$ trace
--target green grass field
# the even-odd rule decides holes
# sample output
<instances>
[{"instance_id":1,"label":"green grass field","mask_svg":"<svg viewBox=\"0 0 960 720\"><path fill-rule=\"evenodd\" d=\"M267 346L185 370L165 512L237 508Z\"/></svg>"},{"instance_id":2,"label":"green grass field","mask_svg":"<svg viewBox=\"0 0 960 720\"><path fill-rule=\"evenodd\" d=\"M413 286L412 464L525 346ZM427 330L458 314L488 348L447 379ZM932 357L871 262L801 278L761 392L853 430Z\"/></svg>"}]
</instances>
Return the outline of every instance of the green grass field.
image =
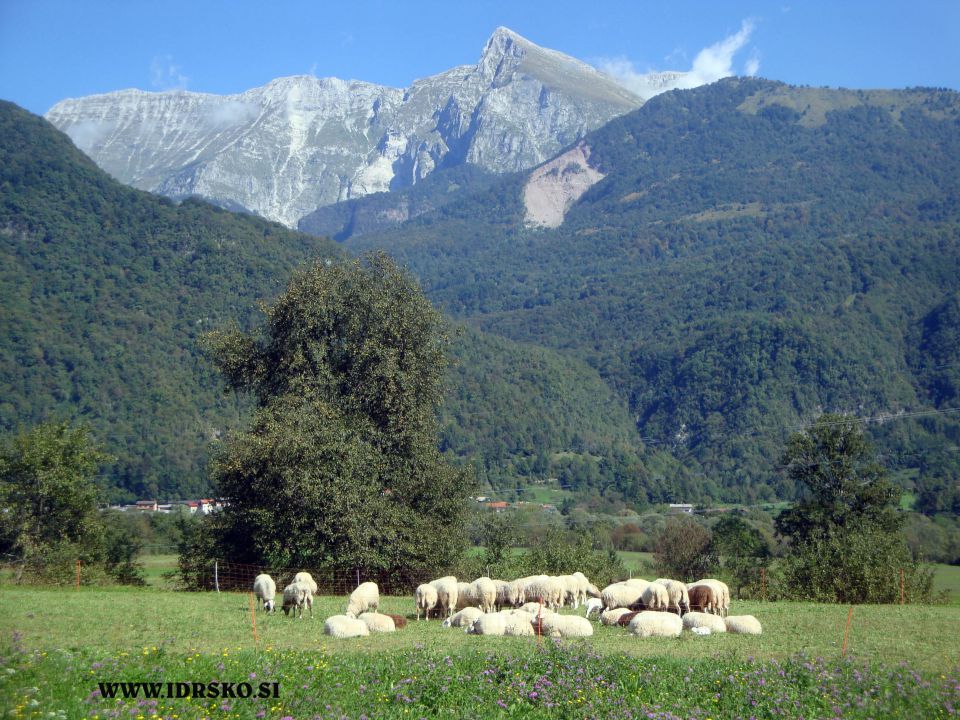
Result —
<instances>
[{"instance_id":1,"label":"green grass field","mask_svg":"<svg viewBox=\"0 0 960 720\"><path fill-rule=\"evenodd\" d=\"M273 718L352 717L617 717L657 707L657 717L746 717L759 697L767 709L756 717L774 717L786 697L801 704L785 716L831 717L832 703L840 703L844 717L948 717L949 703L960 706L960 683L957 678L960 645L960 608L952 606L856 606L849 632L847 661L841 658L848 607L794 603L734 602L733 614L753 614L765 625L762 636L715 635L700 637L687 633L677 639L637 639L620 628L597 627L593 638L563 644L527 638L476 637L430 622L411 620L403 631L351 640L334 640L322 634L324 617L344 611L345 598L318 597L312 620L257 613L255 642L248 594L180 593L151 589L37 589L0 587L0 708L10 708L9 717L82 717L185 718L200 717ZM246 681L252 675L281 682L282 698L272 703L169 700L150 706L142 700L107 701L91 695L99 682L128 680L166 682ZM382 598L381 610L410 616L414 610L411 598ZM753 695L743 694L749 677L766 678ZM854 671L871 682L865 696L852 679ZM820 695L808 697L803 688L826 682ZM561 691L559 680L572 684Z\"/></svg>"}]
</instances>

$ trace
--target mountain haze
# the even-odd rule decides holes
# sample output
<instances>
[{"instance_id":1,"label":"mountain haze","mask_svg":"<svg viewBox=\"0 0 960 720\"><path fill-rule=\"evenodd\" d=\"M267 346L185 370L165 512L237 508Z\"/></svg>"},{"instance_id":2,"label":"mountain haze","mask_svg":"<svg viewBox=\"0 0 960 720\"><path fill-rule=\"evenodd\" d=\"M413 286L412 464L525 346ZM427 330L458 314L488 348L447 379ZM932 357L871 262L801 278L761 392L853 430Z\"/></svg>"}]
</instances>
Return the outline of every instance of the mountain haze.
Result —
<instances>
[{"instance_id":1,"label":"mountain haze","mask_svg":"<svg viewBox=\"0 0 960 720\"><path fill-rule=\"evenodd\" d=\"M300 219L321 206L412 185L439 168L470 164L491 172L510 172L534 166L610 119L638 107L643 101L595 69L566 55L540 47L502 26L491 35L476 65L456 67L399 89L352 80L303 76L281 78L238 95L225 96L179 91L156 93L130 90L61 101L45 115L103 168L123 183L176 198L196 195L232 209L243 209L295 228Z\"/></svg>"}]
</instances>

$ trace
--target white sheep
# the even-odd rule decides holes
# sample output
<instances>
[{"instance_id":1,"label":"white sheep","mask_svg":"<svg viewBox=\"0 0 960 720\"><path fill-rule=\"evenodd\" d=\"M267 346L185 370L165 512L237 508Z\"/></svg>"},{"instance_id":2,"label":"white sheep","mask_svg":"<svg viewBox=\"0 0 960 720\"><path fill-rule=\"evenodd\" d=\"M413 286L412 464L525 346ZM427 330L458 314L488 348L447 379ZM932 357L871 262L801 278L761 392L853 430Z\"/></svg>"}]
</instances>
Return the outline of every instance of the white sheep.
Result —
<instances>
[{"instance_id":1,"label":"white sheep","mask_svg":"<svg viewBox=\"0 0 960 720\"><path fill-rule=\"evenodd\" d=\"M490 613L494 611L497 598L497 588L495 583L488 577L481 577L473 581L467 588L467 594L471 601L470 604L478 607L486 613Z\"/></svg>"},{"instance_id":2,"label":"white sheep","mask_svg":"<svg viewBox=\"0 0 960 720\"><path fill-rule=\"evenodd\" d=\"M672 610L676 610L677 614L682 615L690 610L690 604L688 592L685 584L679 581L670 579L660 578L654 581L660 583L666 587L669 595L669 604L668 609Z\"/></svg>"},{"instance_id":3,"label":"white sheep","mask_svg":"<svg viewBox=\"0 0 960 720\"><path fill-rule=\"evenodd\" d=\"M530 614L535 617L540 614L548 614L554 612L548 607L538 602L527 602L517 609Z\"/></svg>"},{"instance_id":4,"label":"white sheep","mask_svg":"<svg viewBox=\"0 0 960 720\"><path fill-rule=\"evenodd\" d=\"M607 610L618 608L627 608L639 601L643 592L644 587L636 584L630 584L626 582L619 582L607 586L601 592L601 596L604 606Z\"/></svg>"},{"instance_id":5,"label":"white sheep","mask_svg":"<svg viewBox=\"0 0 960 720\"><path fill-rule=\"evenodd\" d=\"M442 627L469 627L479 617L483 614L478 608L468 607L460 611L443 621Z\"/></svg>"},{"instance_id":6,"label":"white sheep","mask_svg":"<svg viewBox=\"0 0 960 720\"><path fill-rule=\"evenodd\" d=\"M396 629L394 620L389 616L384 614L373 612L365 612L360 614L357 619L367 624L370 632L394 632Z\"/></svg>"},{"instance_id":7,"label":"white sheep","mask_svg":"<svg viewBox=\"0 0 960 720\"><path fill-rule=\"evenodd\" d=\"M762 627L758 620L752 615L743 615L741 616L729 616L724 619L727 632L741 634L752 634L757 635L762 634Z\"/></svg>"},{"instance_id":8,"label":"white sheep","mask_svg":"<svg viewBox=\"0 0 960 720\"><path fill-rule=\"evenodd\" d=\"M589 618L592 614L596 614L598 617L603 609L603 601L599 598L590 597L586 600L585 607L585 617Z\"/></svg>"},{"instance_id":9,"label":"white sheep","mask_svg":"<svg viewBox=\"0 0 960 720\"><path fill-rule=\"evenodd\" d=\"M563 615L554 613L540 619L541 627L540 631L543 635L551 637L585 637L592 636L594 632L592 623L585 618L578 615Z\"/></svg>"},{"instance_id":10,"label":"white sheep","mask_svg":"<svg viewBox=\"0 0 960 720\"><path fill-rule=\"evenodd\" d=\"M420 612L423 611L427 620L429 620L429 611L438 606L438 594L436 588L429 584L420 584L415 591L415 600L418 622L420 618Z\"/></svg>"},{"instance_id":11,"label":"white sheep","mask_svg":"<svg viewBox=\"0 0 960 720\"><path fill-rule=\"evenodd\" d=\"M730 595L729 588L724 582L714 579L701 579L692 584L687 586L688 591L694 586L708 586L714 591L715 605L714 610L716 614L723 616L728 614L730 603Z\"/></svg>"},{"instance_id":12,"label":"white sheep","mask_svg":"<svg viewBox=\"0 0 960 720\"><path fill-rule=\"evenodd\" d=\"M356 618L359 614L371 610L377 611L379 604L379 590L377 584L373 582L364 582L357 587L350 595L345 615Z\"/></svg>"},{"instance_id":13,"label":"white sheep","mask_svg":"<svg viewBox=\"0 0 960 720\"><path fill-rule=\"evenodd\" d=\"M688 612L682 616L683 628L693 630L699 628L706 628L713 633L722 633L726 632L726 626L723 619L715 615L701 612Z\"/></svg>"},{"instance_id":14,"label":"white sheep","mask_svg":"<svg viewBox=\"0 0 960 720\"><path fill-rule=\"evenodd\" d=\"M302 619L304 606L310 609L310 617L312 617L313 594L311 589L308 585L294 581L283 590L283 603L282 608L285 615L289 615L292 608L294 617L298 616Z\"/></svg>"},{"instance_id":15,"label":"white sheep","mask_svg":"<svg viewBox=\"0 0 960 720\"><path fill-rule=\"evenodd\" d=\"M438 598L437 606L450 618L456 610L456 606L458 602L458 584L457 579L453 576L447 576L431 581L429 584L437 590Z\"/></svg>"},{"instance_id":16,"label":"white sheep","mask_svg":"<svg viewBox=\"0 0 960 720\"><path fill-rule=\"evenodd\" d=\"M370 630L367 624L361 620L343 615L335 615L326 619L324 626L324 633L337 638L348 638L366 636L370 635Z\"/></svg>"},{"instance_id":17,"label":"white sheep","mask_svg":"<svg viewBox=\"0 0 960 720\"><path fill-rule=\"evenodd\" d=\"M653 611L641 611L630 622L628 628L631 633L639 637L679 637L683 629L683 621L679 616L668 613Z\"/></svg>"},{"instance_id":18,"label":"white sheep","mask_svg":"<svg viewBox=\"0 0 960 720\"><path fill-rule=\"evenodd\" d=\"M666 586L658 582L650 582L643 591L640 600L643 609L654 611L666 611L669 607L669 594Z\"/></svg>"},{"instance_id":19,"label":"white sheep","mask_svg":"<svg viewBox=\"0 0 960 720\"><path fill-rule=\"evenodd\" d=\"M476 607L469 593L470 583L459 581L455 584L457 584L455 609L458 610L468 607Z\"/></svg>"},{"instance_id":20,"label":"white sheep","mask_svg":"<svg viewBox=\"0 0 960 720\"><path fill-rule=\"evenodd\" d=\"M253 585L253 592L257 600L258 607L261 603L265 612L275 612L276 584L269 574L263 573L255 578Z\"/></svg>"},{"instance_id":21,"label":"white sheep","mask_svg":"<svg viewBox=\"0 0 960 720\"><path fill-rule=\"evenodd\" d=\"M302 571L297 573L293 578L292 583L300 583L305 585L310 588L312 595L317 595L318 591L318 586L309 572Z\"/></svg>"},{"instance_id":22,"label":"white sheep","mask_svg":"<svg viewBox=\"0 0 960 720\"><path fill-rule=\"evenodd\" d=\"M506 630L507 616L500 613L489 613L478 616L471 625L467 627L465 631L470 634L481 635L504 635Z\"/></svg>"},{"instance_id":23,"label":"white sheep","mask_svg":"<svg viewBox=\"0 0 960 720\"><path fill-rule=\"evenodd\" d=\"M602 625L609 626L617 626L619 618L628 613L632 612L629 608L623 607L606 610L600 614L600 621Z\"/></svg>"},{"instance_id":24,"label":"white sheep","mask_svg":"<svg viewBox=\"0 0 960 720\"><path fill-rule=\"evenodd\" d=\"M494 579L493 581L496 587L496 609L501 609L518 605L519 593L519 586L514 582Z\"/></svg>"}]
</instances>

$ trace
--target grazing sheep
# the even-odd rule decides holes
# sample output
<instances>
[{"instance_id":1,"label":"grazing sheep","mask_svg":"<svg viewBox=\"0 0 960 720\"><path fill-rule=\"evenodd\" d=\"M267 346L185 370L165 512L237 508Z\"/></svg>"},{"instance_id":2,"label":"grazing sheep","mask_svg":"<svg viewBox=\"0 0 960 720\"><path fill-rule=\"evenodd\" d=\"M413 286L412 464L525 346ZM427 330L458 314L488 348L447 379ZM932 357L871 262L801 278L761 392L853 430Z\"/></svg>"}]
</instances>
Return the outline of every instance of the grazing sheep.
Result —
<instances>
[{"instance_id":1,"label":"grazing sheep","mask_svg":"<svg viewBox=\"0 0 960 720\"><path fill-rule=\"evenodd\" d=\"M517 607L519 598L520 591L517 583L494 579L493 582L496 587L496 600L495 605L497 610L501 610L508 607Z\"/></svg>"},{"instance_id":2,"label":"grazing sheep","mask_svg":"<svg viewBox=\"0 0 960 720\"><path fill-rule=\"evenodd\" d=\"M631 621L628 628L631 633L639 637L678 637L682 634L683 622L680 617L672 614L654 611L641 611Z\"/></svg>"},{"instance_id":3,"label":"grazing sheep","mask_svg":"<svg viewBox=\"0 0 960 720\"><path fill-rule=\"evenodd\" d=\"M720 602L718 598L718 594L719 590L713 586L708 584L693 584L688 587L689 604L691 611L695 611L714 614L719 614Z\"/></svg>"},{"instance_id":4,"label":"grazing sheep","mask_svg":"<svg viewBox=\"0 0 960 720\"><path fill-rule=\"evenodd\" d=\"M597 598L597 599L601 597L601 592L596 586L591 583L587 587L587 594L589 598Z\"/></svg>"},{"instance_id":5,"label":"grazing sheep","mask_svg":"<svg viewBox=\"0 0 960 720\"><path fill-rule=\"evenodd\" d=\"M588 579L583 573L578 571L573 573L571 577L575 579L577 586L576 609L581 604L585 603L589 595L589 589L591 585ZM599 597L599 592L598 590L596 597Z\"/></svg>"},{"instance_id":6,"label":"grazing sheep","mask_svg":"<svg viewBox=\"0 0 960 720\"><path fill-rule=\"evenodd\" d=\"M376 611L379 605L379 589L375 582L364 582L355 589L350 595L347 608L345 613L348 617L352 617L356 618L360 614L371 610Z\"/></svg>"},{"instance_id":7,"label":"grazing sheep","mask_svg":"<svg viewBox=\"0 0 960 720\"><path fill-rule=\"evenodd\" d=\"M634 610L667 611L669 606L669 595L667 587L657 582L650 582L644 589L638 602L631 605L630 608Z\"/></svg>"},{"instance_id":8,"label":"grazing sheep","mask_svg":"<svg viewBox=\"0 0 960 720\"><path fill-rule=\"evenodd\" d=\"M524 590L524 596L527 602L540 602L554 610L562 606L564 595L564 588L561 582L555 578L545 575L541 575L526 579Z\"/></svg>"},{"instance_id":9,"label":"grazing sheep","mask_svg":"<svg viewBox=\"0 0 960 720\"><path fill-rule=\"evenodd\" d=\"M359 615L358 619L366 623L371 632L394 632L396 628L393 618L388 615L374 612L364 612Z\"/></svg>"},{"instance_id":10,"label":"grazing sheep","mask_svg":"<svg viewBox=\"0 0 960 720\"><path fill-rule=\"evenodd\" d=\"M713 633L722 633L726 632L726 626L723 619L715 615L701 612L688 612L682 617L683 628L693 630L697 628L707 628Z\"/></svg>"},{"instance_id":11,"label":"grazing sheep","mask_svg":"<svg viewBox=\"0 0 960 720\"><path fill-rule=\"evenodd\" d=\"M258 607L261 603L265 612L275 612L275 605L276 585L274 580L268 574L264 573L256 577L253 584L253 592L257 600Z\"/></svg>"},{"instance_id":12,"label":"grazing sheep","mask_svg":"<svg viewBox=\"0 0 960 720\"><path fill-rule=\"evenodd\" d=\"M481 577L473 581L467 589L467 594L471 601L470 604L478 607L486 613L492 613L495 608L497 597L497 588L495 583L488 577Z\"/></svg>"},{"instance_id":13,"label":"grazing sheep","mask_svg":"<svg viewBox=\"0 0 960 720\"><path fill-rule=\"evenodd\" d=\"M302 619L304 606L308 607L310 611L310 617L312 617L313 594L309 586L298 582L294 582L287 586L283 592L283 603L282 608L285 615L289 615L292 608L294 617L298 616Z\"/></svg>"},{"instance_id":14,"label":"grazing sheep","mask_svg":"<svg viewBox=\"0 0 960 720\"><path fill-rule=\"evenodd\" d=\"M757 635L762 634L762 627L758 620L752 615L744 615L740 616L729 616L725 618L725 625L727 632L739 634L752 634Z\"/></svg>"},{"instance_id":15,"label":"grazing sheep","mask_svg":"<svg viewBox=\"0 0 960 720\"><path fill-rule=\"evenodd\" d=\"M472 624L465 629L468 634L483 635L504 635L506 630L507 616L500 613L489 613L487 614L482 614L474 620Z\"/></svg>"},{"instance_id":16,"label":"grazing sheep","mask_svg":"<svg viewBox=\"0 0 960 720\"><path fill-rule=\"evenodd\" d=\"M318 591L318 586L309 572L303 571L296 574L291 582L294 583L300 583L305 585L310 588L312 595L317 595Z\"/></svg>"},{"instance_id":17,"label":"grazing sheep","mask_svg":"<svg viewBox=\"0 0 960 720\"><path fill-rule=\"evenodd\" d=\"M417 622L420 618L420 612L424 610L425 618L429 621L429 612L437 606L439 601L438 596L437 589L433 586L429 584L420 584L415 591L415 600L417 615Z\"/></svg>"},{"instance_id":18,"label":"grazing sheep","mask_svg":"<svg viewBox=\"0 0 960 720\"><path fill-rule=\"evenodd\" d=\"M599 598L589 597L585 604L585 617L589 618L592 614L596 614L598 617L603 609L603 601Z\"/></svg>"},{"instance_id":19,"label":"grazing sheep","mask_svg":"<svg viewBox=\"0 0 960 720\"><path fill-rule=\"evenodd\" d=\"M407 624L407 619L405 616L394 614L389 613L385 613L386 616L391 618L394 622L395 629L398 630L405 628Z\"/></svg>"},{"instance_id":20,"label":"grazing sheep","mask_svg":"<svg viewBox=\"0 0 960 720\"><path fill-rule=\"evenodd\" d=\"M505 615L505 619L504 634L508 636L531 636L535 635L535 628L536 619L531 617L526 613L518 613L514 614L509 614Z\"/></svg>"},{"instance_id":21,"label":"grazing sheep","mask_svg":"<svg viewBox=\"0 0 960 720\"><path fill-rule=\"evenodd\" d=\"M326 619L324 626L324 633L336 638L348 638L366 636L370 635L370 630L368 626L364 621L344 615L335 615Z\"/></svg>"},{"instance_id":22,"label":"grazing sheep","mask_svg":"<svg viewBox=\"0 0 960 720\"><path fill-rule=\"evenodd\" d=\"M442 627L469 627L479 617L483 614L478 608L468 607L460 611L443 621Z\"/></svg>"},{"instance_id":23,"label":"grazing sheep","mask_svg":"<svg viewBox=\"0 0 960 720\"><path fill-rule=\"evenodd\" d=\"M623 627L628 627L630 623L636 615L638 615L640 611L630 611L617 618L616 625Z\"/></svg>"},{"instance_id":24,"label":"grazing sheep","mask_svg":"<svg viewBox=\"0 0 960 720\"><path fill-rule=\"evenodd\" d=\"M674 610L681 616L690 610L689 601L689 597L686 585L680 581L661 578L654 581L663 584L667 589L669 597L669 604L668 609L672 611Z\"/></svg>"},{"instance_id":25,"label":"grazing sheep","mask_svg":"<svg viewBox=\"0 0 960 720\"><path fill-rule=\"evenodd\" d=\"M729 589L727 585L721 581L714 579L703 579L697 581L691 585L687 586L689 591L694 587L711 587L713 604L710 611L719 615L724 616L728 613L730 598ZM691 609L693 606L693 602L691 597Z\"/></svg>"},{"instance_id":26,"label":"grazing sheep","mask_svg":"<svg viewBox=\"0 0 960 720\"><path fill-rule=\"evenodd\" d=\"M552 614L541 619L542 634L551 637L585 637L592 636L594 632L592 623L585 618L578 615L568 615Z\"/></svg>"},{"instance_id":27,"label":"grazing sheep","mask_svg":"<svg viewBox=\"0 0 960 720\"><path fill-rule=\"evenodd\" d=\"M457 598L455 608L457 610L463 609L467 607L476 607L469 594L470 583L457 581Z\"/></svg>"},{"instance_id":28,"label":"grazing sheep","mask_svg":"<svg viewBox=\"0 0 960 720\"><path fill-rule=\"evenodd\" d=\"M600 618L601 625L609 626L616 625L620 617L631 612L628 608L616 608L608 610L601 613Z\"/></svg>"},{"instance_id":29,"label":"grazing sheep","mask_svg":"<svg viewBox=\"0 0 960 720\"><path fill-rule=\"evenodd\" d=\"M553 578L554 582L560 587L560 598L561 606L570 606L577 610L580 603L580 588L581 586L579 578L573 575L561 575Z\"/></svg>"},{"instance_id":30,"label":"grazing sheep","mask_svg":"<svg viewBox=\"0 0 960 720\"><path fill-rule=\"evenodd\" d=\"M438 598L437 605L448 618L452 616L456 610L456 606L458 602L458 582L454 576L447 576L434 580L428 583L437 590Z\"/></svg>"},{"instance_id":31,"label":"grazing sheep","mask_svg":"<svg viewBox=\"0 0 960 720\"><path fill-rule=\"evenodd\" d=\"M605 587L601 593L601 598L607 610L618 608L628 608L635 603L640 600L644 587L638 585L623 582L619 583L614 583Z\"/></svg>"},{"instance_id":32,"label":"grazing sheep","mask_svg":"<svg viewBox=\"0 0 960 720\"><path fill-rule=\"evenodd\" d=\"M529 613L533 615L537 615L541 613L546 614L553 612L550 608L545 605L538 602L527 602L520 607L519 610Z\"/></svg>"}]
</instances>

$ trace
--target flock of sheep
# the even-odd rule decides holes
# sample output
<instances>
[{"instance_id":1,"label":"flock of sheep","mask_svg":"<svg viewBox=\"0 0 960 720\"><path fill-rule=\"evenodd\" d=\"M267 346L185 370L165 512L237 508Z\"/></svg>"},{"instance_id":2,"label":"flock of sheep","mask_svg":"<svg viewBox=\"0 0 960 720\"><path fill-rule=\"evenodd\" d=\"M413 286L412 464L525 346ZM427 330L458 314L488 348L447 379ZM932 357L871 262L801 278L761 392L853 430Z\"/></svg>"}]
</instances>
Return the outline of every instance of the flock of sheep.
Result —
<instances>
[{"instance_id":1,"label":"flock of sheep","mask_svg":"<svg viewBox=\"0 0 960 720\"><path fill-rule=\"evenodd\" d=\"M593 634L592 615L597 615L601 624L626 627L632 634L641 637L679 637L684 629L700 635L722 632L760 634L763 630L756 618L750 615L729 616L730 596L728 586L719 580L705 579L689 583L663 578L651 581L636 578L614 583L600 590L580 572L557 576L538 575L507 581L481 577L468 584L449 575L418 586L414 594L417 618L444 617L443 626L463 628L467 633L482 635L585 637ZM404 616L379 613L379 589L375 582L364 582L350 594L345 614L332 616L325 621L324 633L339 638L365 636L373 632L390 632L405 626L407 621ZM305 607L312 614L313 599L318 587L309 573L300 572L282 592L282 610L302 618ZM266 611L275 612L276 584L268 574L260 574L254 581L253 592ZM577 609L585 605L585 616L559 613L565 605Z\"/></svg>"}]
</instances>

